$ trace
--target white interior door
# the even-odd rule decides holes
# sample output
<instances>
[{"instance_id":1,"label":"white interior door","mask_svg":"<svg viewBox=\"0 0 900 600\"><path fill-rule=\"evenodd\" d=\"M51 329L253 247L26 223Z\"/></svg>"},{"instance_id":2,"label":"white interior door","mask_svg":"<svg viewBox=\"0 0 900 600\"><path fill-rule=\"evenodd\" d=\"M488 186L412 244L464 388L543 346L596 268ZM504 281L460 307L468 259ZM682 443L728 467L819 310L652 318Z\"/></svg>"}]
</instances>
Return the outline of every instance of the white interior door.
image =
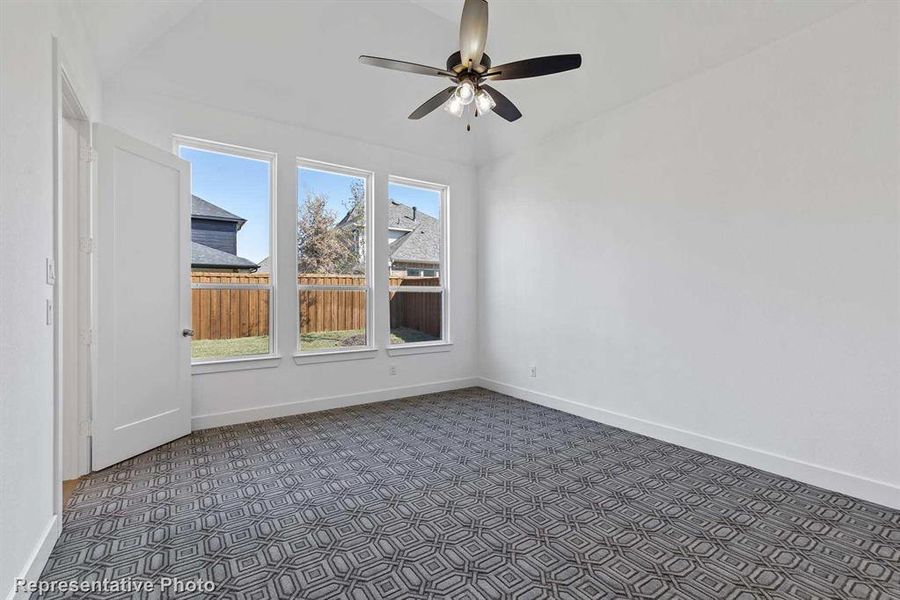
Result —
<instances>
[{"instance_id":1,"label":"white interior door","mask_svg":"<svg viewBox=\"0 0 900 600\"><path fill-rule=\"evenodd\" d=\"M92 413L92 469L98 470L190 433L190 339L181 333L190 326L189 270L190 266L190 165L176 156L103 125L94 125L93 143L96 154L96 267L95 290L96 389Z\"/></svg>"}]
</instances>

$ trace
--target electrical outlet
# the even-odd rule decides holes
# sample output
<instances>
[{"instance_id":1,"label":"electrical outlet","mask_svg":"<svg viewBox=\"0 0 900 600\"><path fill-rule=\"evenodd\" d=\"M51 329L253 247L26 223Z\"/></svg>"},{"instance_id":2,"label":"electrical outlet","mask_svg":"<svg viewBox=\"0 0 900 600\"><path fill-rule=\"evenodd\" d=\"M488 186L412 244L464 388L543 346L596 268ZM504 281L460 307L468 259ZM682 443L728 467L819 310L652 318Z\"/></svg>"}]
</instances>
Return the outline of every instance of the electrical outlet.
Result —
<instances>
[{"instance_id":1,"label":"electrical outlet","mask_svg":"<svg viewBox=\"0 0 900 600\"><path fill-rule=\"evenodd\" d=\"M531 366L530 369L530 377L534 378L537 377L537 370L536 366Z\"/></svg>"},{"instance_id":2,"label":"electrical outlet","mask_svg":"<svg viewBox=\"0 0 900 600\"><path fill-rule=\"evenodd\" d=\"M389 375L392 376L396 376L397 374L397 369L395 365L390 365L389 368Z\"/></svg>"}]
</instances>

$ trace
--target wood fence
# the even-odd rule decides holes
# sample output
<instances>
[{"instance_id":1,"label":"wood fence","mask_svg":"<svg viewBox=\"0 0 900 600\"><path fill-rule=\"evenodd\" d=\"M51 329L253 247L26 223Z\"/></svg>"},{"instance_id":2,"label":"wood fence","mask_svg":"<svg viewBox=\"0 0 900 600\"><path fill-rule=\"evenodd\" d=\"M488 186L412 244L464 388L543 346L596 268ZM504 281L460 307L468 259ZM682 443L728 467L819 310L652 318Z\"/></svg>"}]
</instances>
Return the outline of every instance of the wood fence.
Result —
<instances>
[{"instance_id":1,"label":"wood fence","mask_svg":"<svg viewBox=\"0 0 900 600\"><path fill-rule=\"evenodd\" d=\"M364 329L366 325L366 292L357 291L305 290L300 292L299 305L300 327L302 333ZM297 277L299 285L365 286L365 278L360 276L320 274L302 274Z\"/></svg>"},{"instance_id":2,"label":"wood fence","mask_svg":"<svg viewBox=\"0 0 900 600\"><path fill-rule=\"evenodd\" d=\"M417 330L437 338L441 336L442 301L441 294L437 293L394 292L390 294L390 329L404 327ZM440 286L439 278L391 278L391 286L413 287L418 286Z\"/></svg>"},{"instance_id":3,"label":"wood fence","mask_svg":"<svg viewBox=\"0 0 900 600\"><path fill-rule=\"evenodd\" d=\"M192 326L195 340L264 336L269 334L269 289L247 289L235 290L201 289L191 288ZM206 272L191 272L191 284L247 284L268 285L270 281L268 274L253 274Z\"/></svg>"},{"instance_id":4,"label":"wood fence","mask_svg":"<svg viewBox=\"0 0 900 600\"><path fill-rule=\"evenodd\" d=\"M270 320L270 293L268 289L242 289L238 290L200 289L192 288L192 322L196 340L219 339L268 335ZM366 324L366 299L363 291L304 290L300 293L299 306L301 333L363 329ZM439 338L441 332L441 295L428 293L395 293L390 294L390 320L392 328L409 327ZM269 274L251 274L208 272L192 272L191 284L245 284L270 285ZM298 285L358 286L365 285L364 278L350 275L314 274L298 275ZM390 286L439 286L439 278L407 278L391 277Z\"/></svg>"}]
</instances>

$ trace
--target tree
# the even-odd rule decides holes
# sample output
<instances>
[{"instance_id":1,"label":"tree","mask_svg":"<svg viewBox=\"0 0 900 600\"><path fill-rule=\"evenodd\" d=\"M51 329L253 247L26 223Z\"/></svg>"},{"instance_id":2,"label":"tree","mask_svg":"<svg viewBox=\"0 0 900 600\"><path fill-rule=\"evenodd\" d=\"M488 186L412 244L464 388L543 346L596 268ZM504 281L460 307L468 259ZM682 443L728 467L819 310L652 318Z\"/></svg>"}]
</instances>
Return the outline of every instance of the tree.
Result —
<instances>
[{"instance_id":1,"label":"tree","mask_svg":"<svg viewBox=\"0 0 900 600\"><path fill-rule=\"evenodd\" d=\"M340 225L340 230L347 253L344 266L347 272L362 273L365 260L366 250L365 194L365 185L362 179L355 179L350 188L350 196L342 203L347 213Z\"/></svg>"},{"instance_id":2,"label":"tree","mask_svg":"<svg viewBox=\"0 0 900 600\"><path fill-rule=\"evenodd\" d=\"M332 273L341 272L347 261L347 246L343 238L343 234L334 227L336 219L333 211L328 209L326 195L309 193L298 211L298 268L300 273Z\"/></svg>"}]
</instances>

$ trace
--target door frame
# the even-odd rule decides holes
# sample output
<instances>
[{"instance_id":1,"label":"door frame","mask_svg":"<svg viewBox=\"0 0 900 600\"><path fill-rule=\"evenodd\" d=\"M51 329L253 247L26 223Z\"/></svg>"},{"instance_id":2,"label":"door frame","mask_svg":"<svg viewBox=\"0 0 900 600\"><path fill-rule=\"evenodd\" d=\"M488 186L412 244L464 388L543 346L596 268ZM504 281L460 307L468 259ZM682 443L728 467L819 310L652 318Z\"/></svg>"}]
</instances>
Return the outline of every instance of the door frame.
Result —
<instances>
[{"instance_id":1,"label":"door frame","mask_svg":"<svg viewBox=\"0 0 900 600\"><path fill-rule=\"evenodd\" d=\"M94 264L96 258L90 246L93 213L93 176L92 172L90 107L83 101L85 97L58 39L54 37L52 46L53 62L53 158L52 257L55 267L52 301L53 343L53 406L54 424L53 511L60 526L62 521L63 442L64 422L63 391L62 387L65 356L63 340L64 328L62 304L67 286L84 282L78 294L79 335L83 338L78 345L78 362L86 372L81 373L87 383L86 389L76 385L78 414L73 417L79 420L77 471L81 475L90 472L90 435L83 421L90 418L94 360L90 333L94 317L92 297ZM77 200L79 251L79 267L77 273L65 273L62 267L64 247L62 214L64 203L72 200L63 197L63 151L62 138L63 126L66 118L78 123L79 137L87 146L79 149L79 191ZM82 247L82 240L87 240L88 246Z\"/></svg>"}]
</instances>

